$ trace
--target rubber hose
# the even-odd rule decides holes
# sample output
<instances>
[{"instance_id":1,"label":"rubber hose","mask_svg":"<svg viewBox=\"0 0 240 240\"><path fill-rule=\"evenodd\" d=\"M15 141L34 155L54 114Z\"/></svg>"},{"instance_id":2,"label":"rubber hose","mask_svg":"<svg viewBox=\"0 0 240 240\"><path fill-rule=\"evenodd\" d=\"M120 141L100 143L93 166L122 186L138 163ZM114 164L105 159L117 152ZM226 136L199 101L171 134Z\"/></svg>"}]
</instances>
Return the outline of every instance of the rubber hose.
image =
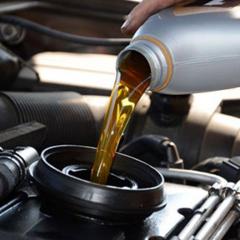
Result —
<instances>
[{"instance_id":1,"label":"rubber hose","mask_svg":"<svg viewBox=\"0 0 240 240\"><path fill-rule=\"evenodd\" d=\"M76 44L80 44L98 46L112 46L110 47L117 46L124 47L128 45L130 43L131 39L127 38L102 38L92 37L82 36L56 30L40 24L23 18L9 15L3 15L1 16L0 17L0 22L16 25L48 36L56 39L74 43Z\"/></svg>"},{"instance_id":2,"label":"rubber hose","mask_svg":"<svg viewBox=\"0 0 240 240\"><path fill-rule=\"evenodd\" d=\"M47 126L47 136L43 147L55 144L81 144L94 146L96 145L97 137L96 123L89 107L83 96L77 93L71 92L53 92L49 93L43 92L36 93L14 92L5 92L0 94L0 115L5 114L5 120L0 121L1 126L0 127L2 129L23 123L35 120Z\"/></svg>"},{"instance_id":3,"label":"rubber hose","mask_svg":"<svg viewBox=\"0 0 240 240\"><path fill-rule=\"evenodd\" d=\"M171 168L167 169L163 168L157 168L158 171L163 174L164 177L170 179L175 179L193 181L199 183L211 185L215 183L218 183L224 185L228 182L223 178L217 175L192 170L178 169Z\"/></svg>"}]
</instances>

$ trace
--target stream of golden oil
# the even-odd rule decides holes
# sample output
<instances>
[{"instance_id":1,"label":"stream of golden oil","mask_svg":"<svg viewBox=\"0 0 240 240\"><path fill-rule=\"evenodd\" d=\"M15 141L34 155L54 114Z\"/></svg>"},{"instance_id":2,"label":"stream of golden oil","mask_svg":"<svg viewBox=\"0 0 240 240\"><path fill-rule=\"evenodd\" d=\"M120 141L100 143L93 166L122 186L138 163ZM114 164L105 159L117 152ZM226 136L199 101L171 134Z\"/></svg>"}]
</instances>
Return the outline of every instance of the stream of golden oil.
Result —
<instances>
[{"instance_id":1,"label":"stream of golden oil","mask_svg":"<svg viewBox=\"0 0 240 240\"><path fill-rule=\"evenodd\" d=\"M91 172L91 181L102 184L106 184L117 149L118 146L123 133L129 121L137 103L148 87L150 83L150 68L145 58L137 52L129 52L120 63L118 67L118 71L116 75L116 80L111 95L107 112L106 112L97 149L95 160Z\"/></svg>"}]
</instances>

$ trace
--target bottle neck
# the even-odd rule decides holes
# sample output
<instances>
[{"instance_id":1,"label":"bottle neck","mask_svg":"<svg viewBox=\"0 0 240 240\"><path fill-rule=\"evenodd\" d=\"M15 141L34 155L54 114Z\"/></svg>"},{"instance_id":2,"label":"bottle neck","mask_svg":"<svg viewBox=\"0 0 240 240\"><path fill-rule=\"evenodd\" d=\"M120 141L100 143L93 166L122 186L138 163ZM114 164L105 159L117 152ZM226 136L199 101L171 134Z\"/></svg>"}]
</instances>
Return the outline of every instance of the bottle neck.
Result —
<instances>
[{"instance_id":1,"label":"bottle neck","mask_svg":"<svg viewBox=\"0 0 240 240\"><path fill-rule=\"evenodd\" d=\"M167 77L168 71L168 65L166 61L166 59L163 53L159 47L155 44L146 40L136 40L138 41L134 41L122 51L120 53L118 56L117 62L117 66L118 68L119 64L126 54L130 51L135 51L141 54L147 61L149 65L151 72L151 81L150 85L149 90L154 91L158 91L165 87L164 85L164 81Z\"/></svg>"}]
</instances>

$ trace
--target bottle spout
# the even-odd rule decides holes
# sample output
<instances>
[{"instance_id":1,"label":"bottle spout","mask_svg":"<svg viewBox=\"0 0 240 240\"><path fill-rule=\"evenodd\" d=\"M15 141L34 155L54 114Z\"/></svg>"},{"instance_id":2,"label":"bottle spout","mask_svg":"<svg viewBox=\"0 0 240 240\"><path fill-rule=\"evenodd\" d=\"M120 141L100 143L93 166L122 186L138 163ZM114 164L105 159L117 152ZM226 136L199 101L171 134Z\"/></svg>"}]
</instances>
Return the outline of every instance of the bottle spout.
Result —
<instances>
[{"instance_id":1,"label":"bottle spout","mask_svg":"<svg viewBox=\"0 0 240 240\"><path fill-rule=\"evenodd\" d=\"M126 56L130 52L134 51L137 52L145 58L150 68L151 76L151 81L150 86L148 90L152 91L156 91L158 92L164 89L169 84L166 84L166 79L168 78L169 72L169 67L164 54L159 47L155 44L146 40L137 40L139 41L134 41L122 51L119 54L117 60L117 66L116 64L117 70L122 61Z\"/></svg>"}]
</instances>

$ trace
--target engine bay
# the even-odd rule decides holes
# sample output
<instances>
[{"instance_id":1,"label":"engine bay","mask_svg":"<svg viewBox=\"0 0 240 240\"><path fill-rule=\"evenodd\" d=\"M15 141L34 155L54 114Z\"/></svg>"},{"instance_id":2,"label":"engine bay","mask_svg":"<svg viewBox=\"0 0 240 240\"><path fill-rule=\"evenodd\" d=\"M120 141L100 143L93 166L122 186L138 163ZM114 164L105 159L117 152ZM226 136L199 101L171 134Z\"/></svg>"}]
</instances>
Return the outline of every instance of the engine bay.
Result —
<instances>
[{"instance_id":1,"label":"engine bay","mask_svg":"<svg viewBox=\"0 0 240 240\"><path fill-rule=\"evenodd\" d=\"M176 240L239 239L239 216L240 136L240 105L239 96L240 88L187 95L170 95L148 92L143 95L121 140L118 150L119 161L114 162L112 178L107 186L97 186L88 182L84 176L96 147L115 76L115 65L118 53L129 43L130 39L122 37L120 27L128 12L136 5L138 1L101 1L49 0L47 1L1 1L0 6L0 148L0 239L6 240L23 239L49 240L66 239L160 240L167 239Z\"/></svg>"}]
</instances>

